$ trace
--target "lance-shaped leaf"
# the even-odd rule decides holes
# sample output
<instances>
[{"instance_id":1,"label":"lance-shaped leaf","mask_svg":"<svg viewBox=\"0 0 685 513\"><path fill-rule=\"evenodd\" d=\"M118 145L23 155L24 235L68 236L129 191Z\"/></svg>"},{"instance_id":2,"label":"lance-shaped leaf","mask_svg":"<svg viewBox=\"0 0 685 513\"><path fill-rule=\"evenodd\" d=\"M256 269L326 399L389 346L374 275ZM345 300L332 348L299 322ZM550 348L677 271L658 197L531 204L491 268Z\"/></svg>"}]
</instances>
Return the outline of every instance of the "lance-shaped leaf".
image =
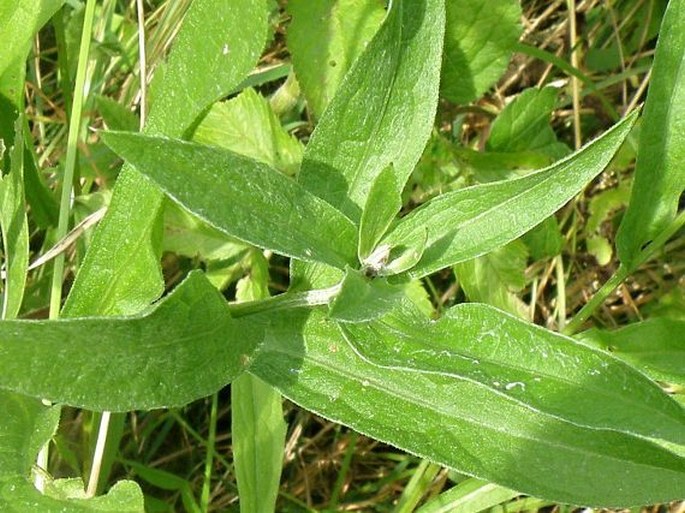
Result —
<instances>
[{"instance_id":1,"label":"lance-shaped leaf","mask_svg":"<svg viewBox=\"0 0 685 513\"><path fill-rule=\"evenodd\" d=\"M518 492L473 478L470 478L460 482L455 486L428 501L428 502L415 512L418 513L468 513L486 510L505 503L522 494Z\"/></svg>"},{"instance_id":2,"label":"lance-shaped leaf","mask_svg":"<svg viewBox=\"0 0 685 513\"><path fill-rule=\"evenodd\" d=\"M222 296L200 273L191 275L168 296L147 313L127 317L81 318L50 321L7 321L0 323L0 387L35 397L94 410L124 411L179 406L216 391L242 372L262 335L256 327L230 317L227 305Z\"/></svg>"},{"instance_id":3,"label":"lance-shaped leaf","mask_svg":"<svg viewBox=\"0 0 685 513\"><path fill-rule=\"evenodd\" d=\"M3 36L3 50L0 54L0 76L4 73L8 66L24 56L32 38L35 34L63 4L65 0L4 0L0 6L0 32Z\"/></svg>"},{"instance_id":4,"label":"lance-shaped leaf","mask_svg":"<svg viewBox=\"0 0 685 513\"><path fill-rule=\"evenodd\" d=\"M316 117L320 117L335 94L343 78L356 58L363 50L376 32L382 21L385 13L383 2L376 0L321 0L314 2L307 0L291 0L287 5L288 11L292 17L287 33L287 44L291 54L296 76L309 105Z\"/></svg>"},{"instance_id":5,"label":"lance-shaped leaf","mask_svg":"<svg viewBox=\"0 0 685 513\"><path fill-rule=\"evenodd\" d=\"M164 70L152 84L157 99L151 110L146 131L173 136L182 136L207 106L235 88L252 68L262 50L267 32L267 11L265 0L194 0L187 13ZM63 310L65 316L132 313L139 311L160 295L164 286L160 268L159 215L163 195L156 187L126 165L117 181L107 214L98 227Z\"/></svg>"},{"instance_id":6,"label":"lance-shaped leaf","mask_svg":"<svg viewBox=\"0 0 685 513\"><path fill-rule=\"evenodd\" d=\"M255 513L274 510L280 485L286 433L286 426L283 416L283 399L278 391L258 378L248 373L244 373L231 383L231 433L234 463L240 501L241 513ZM259 252L253 249L250 264L250 273L237 283L236 298L240 301L248 301L269 298L268 284L269 280L268 260Z\"/></svg>"},{"instance_id":7,"label":"lance-shaped leaf","mask_svg":"<svg viewBox=\"0 0 685 513\"><path fill-rule=\"evenodd\" d=\"M50 440L58 426L60 409L56 407L47 407L39 400L0 389L0 408L3 413L0 417L0 439L2 443L0 454L0 510L9 513L19 513L38 511L42 513L61 513L66 511L77 513L113 512L122 513L142 513L144 509L142 492L136 483L129 481L120 482L114 485L106 495L94 498L71 498L50 496L54 489L60 489L67 479L50 482L45 495L38 491L31 480L33 467L39 450ZM83 486L81 482L80 490L83 495Z\"/></svg>"},{"instance_id":8,"label":"lance-shaped leaf","mask_svg":"<svg viewBox=\"0 0 685 513\"><path fill-rule=\"evenodd\" d=\"M580 334L576 337L589 343L595 344L637 367L653 378L685 386L685 320L680 320L665 318L653 318L646 321L629 325L613 331L591 329Z\"/></svg>"},{"instance_id":9,"label":"lance-shaped leaf","mask_svg":"<svg viewBox=\"0 0 685 513\"><path fill-rule=\"evenodd\" d=\"M249 371L280 389L284 395L304 407L327 418L347 425L364 434L471 475L535 496L566 503L599 506L625 506L651 503L680 498L685 477L685 460L660 446L632 434L577 425L537 411L493 388L464 378L377 366L359 357L342 336L334 323L326 321L322 312L289 311L261 317L269 326L265 344Z\"/></svg>"},{"instance_id":10,"label":"lance-shaped leaf","mask_svg":"<svg viewBox=\"0 0 685 513\"><path fill-rule=\"evenodd\" d=\"M347 74L315 130L306 148L300 176L303 186L340 209L357 223L374 179L391 161L394 167L396 189L400 191L421 155L432 129L438 97L445 17L443 0L395 0L382 26Z\"/></svg>"},{"instance_id":11,"label":"lance-shaped leaf","mask_svg":"<svg viewBox=\"0 0 685 513\"><path fill-rule=\"evenodd\" d=\"M393 168L390 164L375 178L368 195L361 217L359 231L359 244L358 253L359 261L363 262L373 251L402 207L401 195L396 183Z\"/></svg>"},{"instance_id":12,"label":"lance-shaped leaf","mask_svg":"<svg viewBox=\"0 0 685 513\"><path fill-rule=\"evenodd\" d=\"M4 256L4 276L1 302L0 319L15 318L19 312L22 302L28 266L29 243L28 236L28 225L24 201L23 172L24 142L22 129L24 120L23 116L19 116L15 124L15 135L14 146L11 152L11 169L7 176L0 176L0 227Z\"/></svg>"},{"instance_id":13,"label":"lance-shaped leaf","mask_svg":"<svg viewBox=\"0 0 685 513\"><path fill-rule=\"evenodd\" d=\"M628 134L636 118L635 112L620 122L600 137L577 152L547 168L520 178L472 187L444 194L423 205L401 220L380 243L393 247L400 246L421 248L424 242L427 229L426 249L416 266L407 273L412 277L421 277L443 268L484 254L517 238L543 221L579 193L586 184L606 167Z\"/></svg>"},{"instance_id":14,"label":"lance-shaped leaf","mask_svg":"<svg viewBox=\"0 0 685 513\"><path fill-rule=\"evenodd\" d=\"M661 26L641 128L634 182L630 202L617 235L617 249L620 260L631 269L644 245L666 228L676 215L680 198L685 190L685 94L685 32L682 27L685 16L685 0L670 1Z\"/></svg>"},{"instance_id":15,"label":"lance-shaped leaf","mask_svg":"<svg viewBox=\"0 0 685 513\"><path fill-rule=\"evenodd\" d=\"M139 171L153 180L174 200L213 226L236 238L289 256L308 261L320 261L340 268L356 263L357 233L351 221L325 201L311 194L295 181L262 163L223 149L177 140L131 133L111 133L102 135L105 142Z\"/></svg>"},{"instance_id":16,"label":"lance-shaped leaf","mask_svg":"<svg viewBox=\"0 0 685 513\"><path fill-rule=\"evenodd\" d=\"M384 367L410 369L471 380L522 403L531 409L564 419L569 422L594 428L615 430L650 438L661 439L685 446L685 410L668 396L654 383L622 362L602 352L576 342L572 339L528 323L487 305L472 303L450 308L437 322L407 313L390 315L375 323L343 325L345 337L359 354L373 363Z\"/></svg>"}]
</instances>

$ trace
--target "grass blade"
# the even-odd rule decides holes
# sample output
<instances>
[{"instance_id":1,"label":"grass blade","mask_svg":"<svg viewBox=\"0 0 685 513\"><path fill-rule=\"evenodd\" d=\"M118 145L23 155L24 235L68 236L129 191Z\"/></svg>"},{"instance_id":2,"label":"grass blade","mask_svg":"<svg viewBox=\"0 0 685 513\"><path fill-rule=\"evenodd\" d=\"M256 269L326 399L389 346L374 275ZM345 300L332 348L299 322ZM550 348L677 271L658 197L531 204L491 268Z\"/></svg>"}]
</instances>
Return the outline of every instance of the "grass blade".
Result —
<instances>
[{"instance_id":1,"label":"grass blade","mask_svg":"<svg viewBox=\"0 0 685 513\"><path fill-rule=\"evenodd\" d=\"M274 511L279 489L284 456L286 426L283 416L282 396L276 389L259 378L248 373L244 373L231 383L232 426L231 431L241 513L260 513L264 511ZM261 254L254 252L250 274L239 283L237 296L240 301L258 300L268 297L268 264Z\"/></svg>"},{"instance_id":2,"label":"grass blade","mask_svg":"<svg viewBox=\"0 0 685 513\"><path fill-rule=\"evenodd\" d=\"M21 307L28 268L29 248L28 225L25 209L23 179L23 165L24 149L23 126L24 120L22 115L16 119L14 146L11 151L11 167L8 174L4 176L0 173L0 230L2 234L2 245L4 256L3 274L2 305L0 312L0 319L11 319L16 317Z\"/></svg>"}]
</instances>

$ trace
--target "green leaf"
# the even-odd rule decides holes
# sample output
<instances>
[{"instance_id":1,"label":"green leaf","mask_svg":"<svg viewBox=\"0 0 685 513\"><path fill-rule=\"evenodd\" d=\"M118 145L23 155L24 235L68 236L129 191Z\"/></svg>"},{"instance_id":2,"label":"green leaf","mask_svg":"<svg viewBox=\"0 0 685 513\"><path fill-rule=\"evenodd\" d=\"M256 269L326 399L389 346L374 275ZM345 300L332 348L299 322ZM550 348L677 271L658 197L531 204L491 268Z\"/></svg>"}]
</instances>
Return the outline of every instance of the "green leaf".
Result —
<instances>
[{"instance_id":1,"label":"green leaf","mask_svg":"<svg viewBox=\"0 0 685 513\"><path fill-rule=\"evenodd\" d=\"M131 133L111 133L103 134L105 142L137 169L153 180L174 200L211 225L229 235L258 246L274 250L282 254L308 261L319 261L338 267L356 264L357 233L351 222L326 202L309 193L295 181L259 162L222 149L183 141Z\"/></svg>"},{"instance_id":2,"label":"green leaf","mask_svg":"<svg viewBox=\"0 0 685 513\"><path fill-rule=\"evenodd\" d=\"M232 424L231 432L233 443L233 451L240 502L240 513L274 511L278 495L283 462L286 427L283 417L282 396L275 388L256 377L248 374L243 374L231 384Z\"/></svg>"},{"instance_id":3,"label":"green leaf","mask_svg":"<svg viewBox=\"0 0 685 513\"><path fill-rule=\"evenodd\" d=\"M171 201L164 201L164 231L163 250L191 258L199 258L205 261L228 261L238 262L248 250L248 246L229 237L221 231L209 225Z\"/></svg>"},{"instance_id":4,"label":"green leaf","mask_svg":"<svg viewBox=\"0 0 685 513\"><path fill-rule=\"evenodd\" d=\"M427 245L422 257L416 266L407 273L412 277L418 278L448 266L482 255L515 239L539 224L579 193L585 185L605 168L628 134L636 117L633 113L594 141L568 157L544 169L520 178L467 188L444 194L428 202L412 212L400 221L380 243L392 246L418 247L428 231Z\"/></svg>"},{"instance_id":5,"label":"green leaf","mask_svg":"<svg viewBox=\"0 0 685 513\"><path fill-rule=\"evenodd\" d=\"M348 268L342 282L340 291L330 305L329 310L329 317L342 322L365 322L381 317L394 308L396 301L404 295L403 287L388 284L383 278L371 279L367 278L357 271Z\"/></svg>"},{"instance_id":6,"label":"green leaf","mask_svg":"<svg viewBox=\"0 0 685 513\"><path fill-rule=\"evenodd\" d=\"M213 102L236 87L252 68L262 50L267 30L267 10L264 0L194 0L189 8L166 65L155 84L158 99L152 107L145 132L177 136L186 133L199 115ZM129 166L125 166L117 181L107 214L100 223L65 304L63 315L73 316L84 315L134 313L141 310L163 292L163 281L159 264L159 237L161 233L159 218L163 195L157 188Z\"/></svg>"},{"instance_id":7,"label":"green leaf","mask_svg":"<svg viewBox=\"0 0 685 513\"><path fill-rule=\"evenodd\" d=\"M194 133L193 140L199 143L221 147L261 162L292 177L299 168L302 158L303 148L300 142L285 131L266 99L252 89L246 89L238 96L228 101L214 104Z\"/></svg>"},{"instance_id":8,"label":"green leaf","mask_svg":"<svg viewBox=\"0 0 685 513\"><path fill-rule=\"evenodd\" d=\"M677 214L679 200L685 189L685 168L682 164L685 160L685 32L681 29L685 16L685 2L677 0L669 2L660 30L643 118L641 127L635 176L630 202L617 235L617 250L621 262L629 268L633 267L643 246L665 229Z\"/></svg>"},{"instance_id":9,"label":"green leaf","mask_svg":"<svg viewBox=\"0 0 685 513\"><path fill-rule=\"evenodd\" d=\"M483 302L506 311L521 318L528 319L529 315L527 305L515 295L526 286L525 272L528 254L525 245L519 240L515 240L505 246L496 249L480 257L456 264L454 270L458 278L458 282L471 302Z\"/></svg>"},{"instance_id":10,"label":"green leaf","mask_svg":"<svg viewBox=\"0 0 685 513\"><path fill-rule=\"evenodd\" d=\"M0 140L4 140L6 147L13 146L15 132L15 124L20 112L24 112L24 87L26 72L26 59L29 49L27 45L26 52L5 68L4 73L0 73ZM58 212L58 206L51 190L48 189L38 171L33 151L27 147L24 151L24 183L26 199L30 205L33 219L40 228L46 228L57 224ZM5 170L11 166L9 156L7 152L3 160Z\"/></svg>"},{"instance_id":11,"label":"green leaf","mask_svg":"<svg viewBox=\"0 0 685 513\"><path fill-rule=\"evenodd\" d=\"M309 105L316 117L320 117L334 96L343 78L354 61L367 45L381 24L385 13L383 2L379 0L321 0L314 2L307 0L293 0L287 3L288 12L292 17L287 34L287 44L291 54L296 76Z\"/></svg>"},{"instance_id":12,"label":"green leaf","mask_svg":"<svg viewBox=\"0 0 685 513\"><path fill-rule=\"evenodd\" d=\"M550 216L537 226L522 236L522 240L526 245L534 261L552 257L558 255L563 248L564 240L556 217Z\"/></svg>"},{"instance_id":13,"label":"green leaf","mask_svg":"<svg viewBox=\"0 0 685 513\"><path fill-rule=\"evenodd\" d=\"M218 390L242 372L262 335L255 327L230 317L225 301L200 273L193 273L167 297L146 313L125 317L68 319L53 321L5 321L0 324L0 360L2 364L0 387L36 397L94 410L123 411L179 406Z\"/></svg>"},{"instance_id":14,"label":"green leaf","mask_svg":"<svg viewBox=\"0 0 685 513\"><path fill-rule=\"evenodd\" d=\"M97 95L95 98L95 106L102 117L108 129L112 130L137 131L140 123L137 115L125 106L108 97Z\"/></svg>"},{"instance_id":15,"label":"green leaf","mask_svg":"<svg viewBox=\"0 0 685 513\"><path fill-rule=\"evenodd\" d=\"M495 485L471 478L464 481L435 497L418 509L416 513L476 513L487 510L516 497L521 493Z\"/></svg>"},{"instance_id":16,"label":"green leaf","mask_svg":"<svg viewBox=\"0 0 685 513\"><path fill-rule=\"evenodd\" d=\"M343 211L353 222L358 222L372 184L389 162L393 163L397 191L400 192L422 153L431 131L437 106L444 26L444 0L396 0L382 26L348 73L315 130L306 148L299 179L304 187Z\"/></svg>"},{"instance_id":17,"label":"green leaf","mask_svg":"<svg viewBox=\"0 0 685 513\"><path fill-rule=\"evenodd\" d=\"M392 163L382 171L375 179L370 188L361 217L359 229L359 244L358 253L359 261L363 262L373 251L402 207L402 199L396 183Z\"/></svg>"},{"instance_id":18,"label":"green leaf","mask_svg":"<svg viewBox=\"0 0 685 513\"><path fill-rule=\"evenodd\" d=\"M437 373L428 374L407 368L403 358L404 370L371 364L358 356L341 336L336 325L326 321L323 313L316 311L311 313L290 311L262 317L269 326L265 344L249 371L280 389L285 396L317 414L349 426L364 434L468 474L532 495L566 503L600 506L623 506L654 503L681 498L685 464L682 458L659 446L636 436L604 429L593 429L567 422L532 409L505 393L522 394L520 387L495 389L470 380ZM597 355L596 360L609 362L609 367L643 383L641 390L663 402L657 387L613 359ZM555 398L567 404L580 399L573 390L561 387ZM557 352L549 358L560 360L580 373L582 365ZM499 340L511 348L515 339L506 335L498 339L490 338L493 344ZM617 419L607 419L600 410L598 415L613 426ZM537 362L544 360L539 352L531 354ZM530 333L541 330L522 323ZM585 375L589 383L598 377ZM650 423L648 418L631 422ZM619 411L621 420L627 416Z\"/></svg>"},{"instance_id":19,"label":"green leaf","mask_svg":"<svg viewBox=\"0 0 685 513\"><path fill-rule=\"evenodd\" d=\"M630 180L623 180L617 187L604 190L592 196L588 204L588 209L589 215L584 228L587 248L588 252L593 255L600 265L606 265L610 263L613 251L611 244L604 235L605 230L602 230L603 224L611 219L611 214L619 210L627 204L630 193Z\"/></svg>"},{"instance_id":20,"label":"green leaf","mask_svg":"<svg viewBox=\"0 0 685 513\"><path fill-rule=\"evenodd\" d=\"M404 313L391 315L375 323L344 325L343 330L347 339L357 351L372 363L389 368L413 369L420 372L435 373L476 382L531 409L580 425L598 429L609 429L647 438L661 439L685 446L685 411L673 401L655 384L623 363L587 346L575 342L569 338L527 323L486 305L473 303L450 308L436 323L421 316Z\"/></svg>"},{"instance_id":21,"label":"green leaf","mask_svg":"<svg viewBox=\"0 0 685 513\"><path fill-rule=\"evenodd\" d=\"M73 499L73 493L68 496L55 497L53 493L58 489L63 489L64 480L49 482L44 496L37 490L32 481L32 470L38 453L42 446L50 440L58 426L60 411L59 407L46 407L41 401L0 389L0 410L4 413L0 418L0 438L3 444L0 453L0 511L11 513L21 513L37 511L48 513L61 513L65 511L83 513L107 511L120 513L142 513L144 509L142 491L133 481L122 481L114 485L107 495L89 499ZM84 486L81 480L69 480L80 483L81 492Z\"/></svg>"},{"instance_id":22,"label":"green leaf","mask_svg":"<svg viewBox=\"0 0 685 513\"><path fill-rule=\"evenodd\" d=\"M255 376L244 373L231 383L231 434L241 513L259 513L263 511L274 511L279 489L284 456L286 428L283 416L282 397L278 391ZM240 301L251 301L268 298L269 294L268 286L269 278L268 262L260 253L253 251L251 261L250 273L237 284L236 298Z\"/></svg>"},{"instance_id":23,"label":"green leaf","mask_svg":"<svg viewBox=\"0 0 685 513\"><path fill-rule=\"evenodd\" d=\"M685 386L685 320L678 320L666 318L653 318L646 321L629 325L619 329L610 331L597 329L592 329L579 334L577 338L596 345L642 370L648 375L654 379Z\"/></svg>"},{"instance_id":24,"label":"green leaf","mask_svg":"<svg viewBox=\"0 0 685 513\"><path fill-rule=\"evenodd\" d=\"M189 481L170 472L158 468L154 468L129 460L123 462L135 471L137 477L156 487L164 490L175 491L180 493L184 509L187 513L200 513L201 509L198 505ZM151 496L146 496L146 507ZM169 504L164 504L167 508ZM167 511L166 509L161 511Z\"/></svg>"},{"instance_id":25,"label":"green leaf","mask_svg":"<svg viewBox=\"0 0 685 513\"><path fill-rule=\"evenodd\" d=\"M0 230L2 234L2 247L4 255L4 265L1 309L0 318L5 319L16 317L20 310L24 294L28 265L29 249L28 225L24 203L23 168L24 146L23 131L24 117L20 116L16 119L14 147L11 152L11 168L9 174L5 176L0 175Z\"/></svg>"},{"instance_id":26,"label":"green leaf","mask_svg":"<svg viewBox=\"0 0 685 513\"><path fill-rule=\"evenodd\" d=\"M551 114L556 106L558 91L555 87L545 87L541 89L531 88L524 91L505 107L492 124L486 145L486 151L507 152L513 152L534 151L550 157L555 160L564 157L570 152L565 144L558 142L556 135L549 123Z\"/></svg>"},{"instance_id":27,"label":"green leaf","mask_svg":"<svg viewBox=\"0 0 685 513\"><path fill-rule=\"evenodd\" d=\"M512 0L493 2L486 0L452 0L446 2L447 14L447 21L441 90L443 96L455 103L467 103L477 98L498 80L505 70L521 32L520 22L521 8L518 1Z\"/></svg>"},{"instance_id":28,"label":"green leaf","mask_svg":"<svg viewBox=\"0 0 685 513\"><path fill-rule=\"evenodd\" d=\"M3 41L3 50L0 54L0 77L4 74L5 70L14 62L22 61L29 46L31 39L36 33L64 3L64 0L4 0L0 6L0 31Z\"/></svg>"}]
</instances>

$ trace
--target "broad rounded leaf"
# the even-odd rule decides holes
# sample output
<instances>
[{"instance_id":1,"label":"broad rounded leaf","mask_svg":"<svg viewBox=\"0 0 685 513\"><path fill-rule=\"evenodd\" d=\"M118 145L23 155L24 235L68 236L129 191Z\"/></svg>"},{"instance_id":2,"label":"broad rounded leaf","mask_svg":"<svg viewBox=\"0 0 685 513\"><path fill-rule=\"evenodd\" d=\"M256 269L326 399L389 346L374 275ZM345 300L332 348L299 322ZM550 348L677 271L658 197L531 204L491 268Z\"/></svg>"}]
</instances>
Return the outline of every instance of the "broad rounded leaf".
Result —
<instances>
[{"instance_id":1,"label":"broad rounded leaf","mask_svg":"<svg viewBox=\"0 0 685 513\"><path fill-rule=\"evenodd\" d=\"M105 496L87 499L79 498L53 497L39 492L31 480L32 472L38 452L51 438L57 429L60 416L60 407L47 407L39 400L0 389L0 433L3 448L0 452L0 510L9 513L24 513L28 512L57 513L69 512L80 513L110 512L115 513L140 513L144 512L143 495L138 485L130 481L122 481L114 485ZM51 483L59 485L62 479ZM81 482L81 494L84 486Z\"/></svg>"},{"instance_id":2,"label":"broad rounded leaf","mask_svg":"<svg viewBox=\"0 0 685 513\"><path fill-rule=\"evenodd\" d=\"M576 335L579 339L595 344L620 358L641 369L652 378L685 386L685 320L672 319L659 317L650 319L646 321L628 325L617 330L608 330L592 329Z\"/></svg>"}]
</instances>

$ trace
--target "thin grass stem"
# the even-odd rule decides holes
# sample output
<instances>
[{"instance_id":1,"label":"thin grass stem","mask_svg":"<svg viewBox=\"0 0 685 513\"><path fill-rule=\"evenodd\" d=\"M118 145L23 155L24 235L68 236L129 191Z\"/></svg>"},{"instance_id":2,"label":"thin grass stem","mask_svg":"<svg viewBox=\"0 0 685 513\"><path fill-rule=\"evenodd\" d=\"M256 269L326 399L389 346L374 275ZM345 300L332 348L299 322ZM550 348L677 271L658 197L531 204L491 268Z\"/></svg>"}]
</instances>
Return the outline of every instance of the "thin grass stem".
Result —
<instances>
[{"instance_id":1,"label":"thin grass stem","mask_svg":"<svg viewBox=\"0 0 685 513\"><path fill-rule=\"evenodd\" d=\"M80 44L74 96L71 110L66 159L62 184L58 224L55 235L57 240L62 239L67 234L70 212L73 180L77 154L82 112L84 103L87 66L92 32L96 0L88 0L86 6ZM49 319L55 319L59 316L62 297L62 284L65 262L65 255L61 252L55 259L50 294ZM41 468L47 469L49 458L49 443L44 445L37 457L37 465ZM44 491L45 481L43 476L37 474L35 481L36 488L40 491Z\"/></svg>"},{"instance_id":2,"label":"thin grass stem","mask_svg":"<svg viewBox=\"0 0 685 513\"><path fill-rule=\"evenodd\" d=\"M94 497L98 487L103 458L107 440L107 435L109 428L111 413L107 411L103 411L101 416L98 430L98 434L91 467L86 493L86 497Z\"/></svg>"},{"instance_id":3,"label":"thin grass stem","mask_svg":"<svg viewBox=\"0 0 685 513\"><path fill-rule=\"evenodd\" d=\"M62 182L58 224L55 237L58 241L67 235L70 214L72 187L78 149L78 140L80 131L83 108L86 94L85 88L87 71L96 0L88 0L86 6L83 29L81 35L79 55L70 120L65 166ZM56 319L59 315L62 297L62 285L65 263L65 257L63 253L55 257L50 297L49 318Z\"/></svg>"},{"instance_id":4,"label":"thin grass stem","mask_svg":"<svg viewBox=\"0 0 685 513\"><path fill-rule=\"evenodd\" d=\"M209 504L212 472L215 452L216 432L218 413L218 393L212 394L212 401L210 413L209 430L207 443L203 485L201 495L201 503L200 505L202 512L207 513L209 510Z\"/></svg>"},{"instance_id":5,"label":"thin grass stem","mask_svg":"<svg viewBox=\"0 0 685 513\"><path fill-rule=\"evenodd\" d=\"M593 296L581 309L562 332L567 335L571 335L577 332L581 328L583 324L604 302L613 292L635 269L655 255L675 233L685 226L685 212L681 212L671 223L668 227L664 230L643 250L629 267L622 263L617 270L611 277Z\"/></svg>"}]
</instances>

